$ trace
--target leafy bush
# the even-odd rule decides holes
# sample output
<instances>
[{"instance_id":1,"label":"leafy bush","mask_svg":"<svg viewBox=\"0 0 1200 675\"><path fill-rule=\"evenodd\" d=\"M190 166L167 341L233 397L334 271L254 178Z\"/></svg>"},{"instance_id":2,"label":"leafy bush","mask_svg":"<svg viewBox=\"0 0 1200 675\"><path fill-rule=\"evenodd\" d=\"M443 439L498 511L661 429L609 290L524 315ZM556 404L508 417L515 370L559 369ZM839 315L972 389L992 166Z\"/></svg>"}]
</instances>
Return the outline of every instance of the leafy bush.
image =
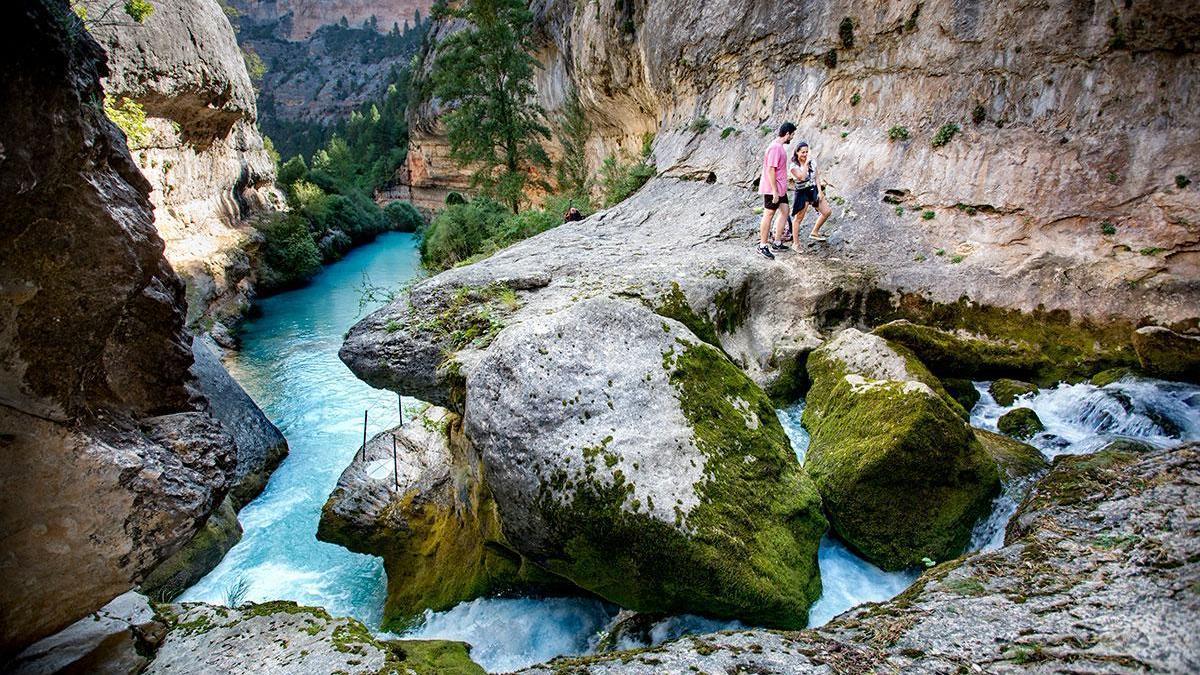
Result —
<instances>
[{"instance_id":1,"label":"leafy bush","mask_svg":"<svg viewBox=\"0 0 1200 675\"><path fill-rule=\"evenodd\" d=\"M119 127L126 136L127 144L130 149L143 148L152 131L146 123L146 114L144 108L135 101L127 97L122 98L119 105L112 96L106 96L103 102L103 108L107 117Z\"/></svg>"},{"instance_id":2,"label":"leafy bush","mask_svg":"<svg viewBox=\"0 0 1200 675\"><path fill-rule=\"evenodd\" d=\"M289 186L307 177L308 169L306 162L302 156L296 155L283 164L279 169L277 173L277 180L280 184Z\"/></svg>"},{"instance_id":3,"label":"leafy bush","mask_svg":"<svg viewBox=\"0 0 1200 675\"><path fill-rule=\"evenodd\" d=\"M910 134L907 128L903 126L894 126L889 129L888 134L889 139L894 141L898 140L903 141L909 140Z\"/></svg>"},{"instance_id":4,"label":"leafy bush","mask_svg":"<svg viewBox=\"0 0 1200 675\"><path fill-rule=\"evenodd\" d=\"M294 286L305 282L320 270L321 257L309 231L305 219L295 212L264 220L256 226L266 239L262 247L262 265L259 271L259 284L264 291L277 290Z\"/></svg>"},{"instance_id":5,"label":"leafy bush","mask_svg":"<svg viewBox=\"0 0 1200 675\"><path fill-rule=\"evenodd\" d=\"M927 210L922 213L922 218L925 220L930 220L934 219L936 215L934 211Z\"/></svg>"},{"instance_id":6,"label":"leafy bush","mask_svg":"<svg viewBox=\"0 0 1200 675\"><path fill-rule=\"evenodd\" d=\"M851 48L854 46L855 42L854 30L855 24L853 19L849 17L845 17L841 22L839 26L839 37L844 47Z\"/></svg>"},{"instance_id":7,"label":"leafy bush","mask_svg":"<svg viewBox=\"0 0 1200 675\"><path fill-rule=\"evenodd\" d=\"M653 137L649 135L643 139L642 153L639 158L622 160L619 156L609 156L603 162L600 168L600 183L605 207L613 206L629 197L657 173L655 165L649 162Z\"/></svg>"},{"instance_id":8,"label":"leafy bush","mask_svg":"<svg viewBox=\"0 0 1200 675\"><path fill-rule=\"evenodd\" d=\"M414 232L424 224L424 219L411 203L407 202L396 201L386 205L383 210L384 215L388 220L391 229L402 232Z\"/></svg>"},{"instance_id":9,"label":"leafy bush","mask_svg":"<svg viewBox=\"0 0 1200 675\"><path fill-rule=\"evenodd\" d=\"M836 49L830 49L823 57L825 65L831 69L836 68L838 60Z\"/></svg>"},{"instance_id":10,"label":"leafy bush","mask_svg":"<svg viewBox=\"0 0 1200 675\"><path fill-rule=\"evenodd\" d=\"M1191 181L1186 175L1176 175L1174 179L1175 184L1179 189L1183 189L1190 185Z\"/></svg>"},{"instance_id":11,"label":"leafy bush","mask_svg":"<svg viewBox=\"0 0 1200 675\"><path fill-rule=\"evenodd\" d=\"M699 134L708 130L711 126L711 121L702 115L692 121L688 128L691 132Z\"/></svg>"},{"instance_id":12,"label":"leafy bush","mask_svg":"<svg viewBox=\"0 0 1200 675\"><path fill-rule=\"evenodd\" d=\"M720 137L723 141L725 139L736 131L735 127L730 126L723 129L721 133Z\"/></svg>"},{"instance_id":13,"label":"leafy bush","mask_svg":"<svg viewBox=\"0 0 1200 675\"><path fill-rule=\"evenodd\" d=\"M960 131L960 127L954 123L946 123L940 128L934 136L931 142L933 147L941 147L947 144Z\"/></svg>"},{"instance_id":14,"label":"leafy bush","mask_svg":"<svg viewBox=\"0 0 1200 675\"><path fill-rule=\"evenodd\" d=\"M499 232L510 212L497 202L486 198L477 198L468 203L450 205L433 218L426 231L420 246L422 263L431 270L438 271L446 269L481 252L492 237Z\"/></svg>"},{"instance_id":15,"label":"leafy bush","mask_svg":"<svg viewBox=\"0 0 1200 675\"><path fill-rule=\"evenodd\" d=\"M861 101L861 95L856 92L851 96L850 101L851 106L857 106Z\"/></svg>"},{"instance_id":16,"label":"leafy bush","mask_svg":"<svg viewBox=\"0 0 1200 675\"><path fill-rule=\"evenodd\" d=\"M972 111L972 120L976 125L980 124L986 120L986 110L982 104L977 104Z\"/></svg>"},{"instance_id":17,"label":"leafy bush","mask_svg":"<svg viewBox=\"0 0 1200 675\"><path fill-rule=\"evenodd\" d=\"M1102 221L1101 228L1102 234L1111 236L1116 234L1116 229L1112 222L1108 221Z\"/></svg>"}]
</instances>

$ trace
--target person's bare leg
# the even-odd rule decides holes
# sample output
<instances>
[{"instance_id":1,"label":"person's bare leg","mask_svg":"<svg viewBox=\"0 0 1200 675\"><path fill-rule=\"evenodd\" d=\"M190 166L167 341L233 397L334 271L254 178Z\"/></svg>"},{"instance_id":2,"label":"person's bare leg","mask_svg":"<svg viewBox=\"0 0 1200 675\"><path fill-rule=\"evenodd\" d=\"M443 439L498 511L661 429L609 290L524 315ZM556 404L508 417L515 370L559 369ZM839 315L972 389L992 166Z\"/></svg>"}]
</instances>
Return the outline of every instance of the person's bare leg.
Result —
<instances>
[{"instance_id":1,"label":"person's bare leg","mask_svg":"<svg viewBox=\"0 0 1200 675\"><path fill-rule=\"evenodd\" d=\"M830 216L832 212L827 200L822 198L817 207L819 215L810 234L813 236L821 236L820 231L821 228Z\"/></svg>"},{"instance_id":2,"label":"person's bare leg","mask_svg":"<svg viewBox=\"0 0 1200 675\"><path fill-rule=\"evenodd\" d=\"M770 228L771 220L777 210L764 210L760 227L760 245L767 245Z\"/></svg>"},{"instance_id":3,"label":"person's bare leg","mask_svg":"<svg viewBox=\"0 0 1200 675\"><path fill-rule=\"evenodd\" d=\"M777 211L776 223L774 228L775 232L774 241L782 245L783 232L787 222L787 218L786 214L789 207L788 203L782 203Z\"/></svg>"},{"instance_id":4,"label":"person's bare leg","mask_svg":"<svg viewBox=\"0 0 1200 675\"><path fill-rule=\"evenodd\" d=\"M804 219L807 212L808 204L806 203L797 214L793 214L792 219L793 237L793 241L792 245L795 250L800 250L800 244L801 236L798 234L802 231L801 227Z\"/></svg>"}]
</instances>

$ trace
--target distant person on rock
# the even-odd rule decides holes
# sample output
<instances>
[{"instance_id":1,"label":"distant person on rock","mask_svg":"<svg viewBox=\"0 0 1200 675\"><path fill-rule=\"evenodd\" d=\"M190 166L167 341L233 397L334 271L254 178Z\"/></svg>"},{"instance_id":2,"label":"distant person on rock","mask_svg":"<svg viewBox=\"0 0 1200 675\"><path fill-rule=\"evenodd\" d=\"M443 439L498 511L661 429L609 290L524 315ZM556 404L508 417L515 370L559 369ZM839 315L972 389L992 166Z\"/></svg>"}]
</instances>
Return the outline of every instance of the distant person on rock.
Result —
<instances>
[{"instance_id":1,"label":"distant person on rock","mask_svg":"<svg viewBox=\"0 0 1200 675\"><path fill-rule=\"evenodd\" d=\"M763 196L764 208L760 228L760 241L756 251L766 259L775 259L771 249L782 250L786 248L779 240L782 236L783 229L787 219L787 146L794 136L796 129L794 124L787 122L779 128L777 136L766 150L760 182L759 193ZM775 241L768 245L772 219L778 215Z\"/></svg>"},{"instance_id":2,"label":"distant person on rock","mask_svg":"<svg viewBox=\"0 0 1200 675\"><path fill-rule=\"evenodd\" d=\"M579 221L583 219L581 212L577 208L572 206L568 210L564 215L564 223Z\"/></svg>"},{"instance_id":3,"label":"distant person on rock","mask_svg":"<svg viewBox=\"0 0 1200 675\"><path fill-rule=\"evenodd\" d=\"M789 176L795 181L796 187L792 208L792 229L796 236L795 245L799 243L798 233L809 203L817 209L819 215L809 236L813 241L826 241L827 237L821 234L820 230L832 212L820 183L818 174L810 158L810 149L807 142L801 141L795 148L788 170Z\"/></svg>"}]
</instances>

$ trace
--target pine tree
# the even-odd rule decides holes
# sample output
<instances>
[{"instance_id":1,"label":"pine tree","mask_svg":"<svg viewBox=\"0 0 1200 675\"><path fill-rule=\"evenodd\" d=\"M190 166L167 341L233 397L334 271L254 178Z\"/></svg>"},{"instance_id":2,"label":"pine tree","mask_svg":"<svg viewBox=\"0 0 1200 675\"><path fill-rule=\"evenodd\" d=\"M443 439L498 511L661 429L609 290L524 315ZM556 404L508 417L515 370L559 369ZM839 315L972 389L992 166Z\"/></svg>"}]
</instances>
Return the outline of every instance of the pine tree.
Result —
<instances>
[{"instance_id":1,"label":"pine tree","mask_svg":"<svg viewBox=\"0 0 1200 675\"><path fill-rule=\"evenodd\" d=\"M436 5L438 13L467 20L471 25L446 39L440 50L432 74L433 93L452 109L444 116L452 159L474 166L473 185L518 211L532 170L548 167L549 162L540 141L549 138L549 130L542 124L543 110L534 101L533 75L537 62L532 56L532 14L525 6L524 0L465 0L458 8Z\"/></svg>"}]
</instances>

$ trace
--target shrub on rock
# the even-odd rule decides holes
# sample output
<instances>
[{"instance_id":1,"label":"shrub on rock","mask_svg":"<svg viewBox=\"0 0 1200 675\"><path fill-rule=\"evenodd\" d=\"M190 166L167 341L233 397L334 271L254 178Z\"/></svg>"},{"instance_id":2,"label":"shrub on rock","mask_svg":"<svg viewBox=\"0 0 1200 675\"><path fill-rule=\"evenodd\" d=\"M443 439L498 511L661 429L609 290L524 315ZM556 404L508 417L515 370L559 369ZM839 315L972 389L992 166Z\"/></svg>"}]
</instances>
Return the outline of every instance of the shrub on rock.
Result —
<instances>
[{"instance_id":1,"label":"shrub on rock","mask_svg":"<svg viewBox=\"0 0 1200 675\"><path fill-rule=\"evenodd\" d=\"M1012 437L1023 440L1029 439L1044 429L1044 425L1034 410L1024 407L1018 407L1001 416L997 422L997 426L1000 432Z\"/></svg>"},{"instance_id":2,"label":"shrub on rock","mask_svg":"<svg viewBox=\"0 0 1200 675\"><path fill-rule=\"evenodd\" d=\"M889 571L919 564L924 557L942 561L959 555L968 542L974 522L986 513L1000 486L998 468L954 407L958 405L928 384L936 380L910 352L879 337L848 328L809 355L808 370L812 383L803 420L812 438L805 466L820 491L830 523L839 536L874 563Z\"/></svg>"}]
</instances>

